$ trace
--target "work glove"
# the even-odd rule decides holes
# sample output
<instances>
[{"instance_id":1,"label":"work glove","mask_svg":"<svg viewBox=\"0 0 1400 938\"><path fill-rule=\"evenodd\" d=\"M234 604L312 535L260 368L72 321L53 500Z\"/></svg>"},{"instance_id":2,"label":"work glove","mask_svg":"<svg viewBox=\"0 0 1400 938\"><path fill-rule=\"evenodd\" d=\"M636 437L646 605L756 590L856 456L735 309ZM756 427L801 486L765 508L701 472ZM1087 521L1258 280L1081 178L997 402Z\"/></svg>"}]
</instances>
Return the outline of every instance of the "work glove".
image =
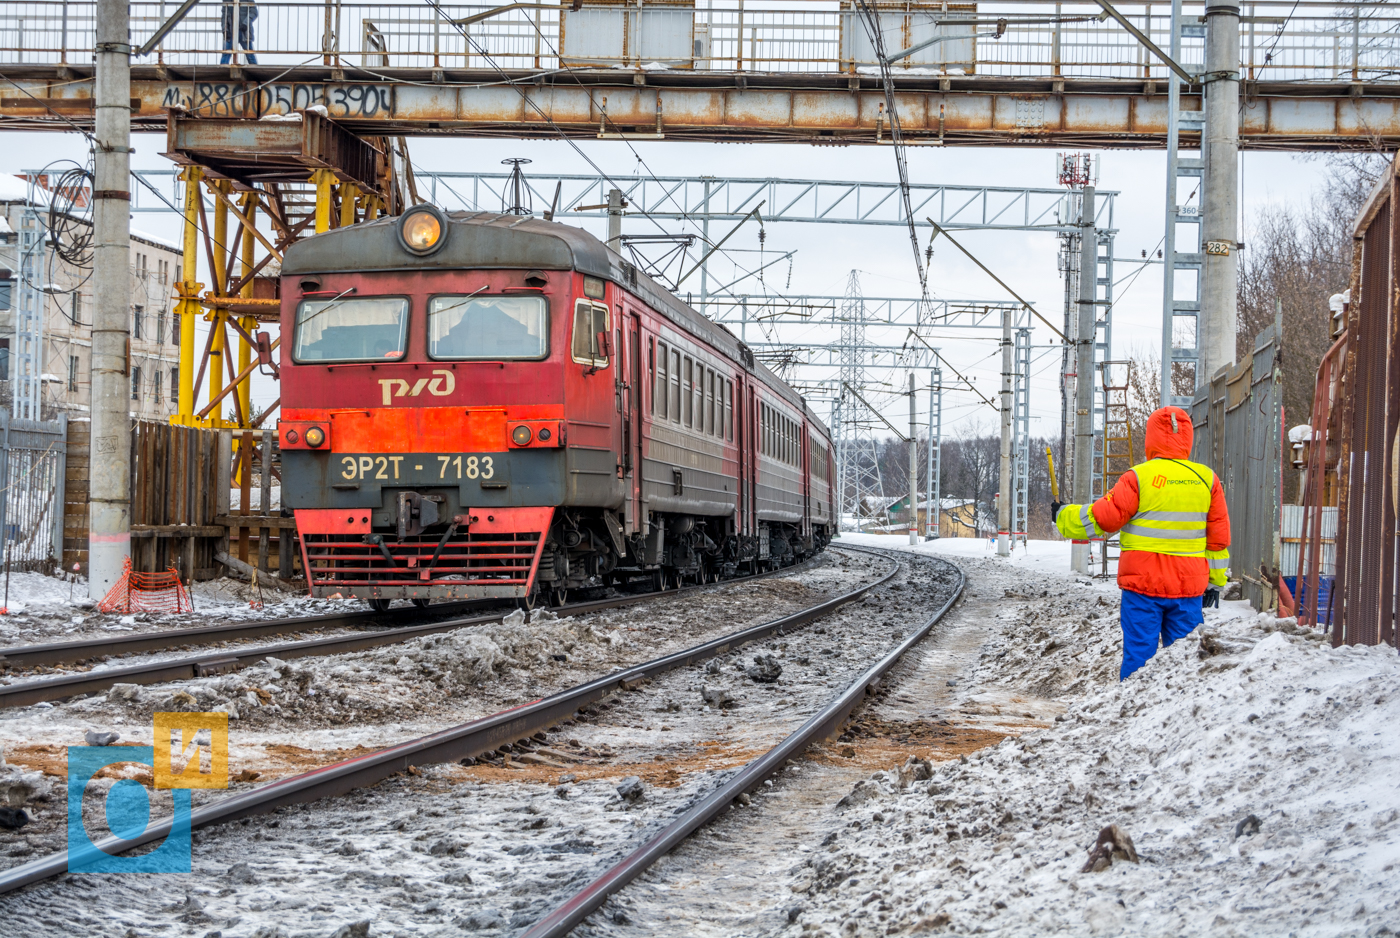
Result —
<instances>
[{"instance_id":1,"label":"work glove","mask_svg":"<svg viewBox=\"0 0 1400 938\"><path fill-rule=\"evenodd\" d=\"M1220 594L1219 588L1212 586L1206 589L1202 597L1202 609L1211 607L1219 608Z\"/></svg>"},{"instance_id":2,"label":"work glove","mask_svg":"<svg viewBox=\"0 0 1400 938\"><path fill-rule=\"evenodd\" d=\"M1052 500L1050 504L1051 512L1051 520L1053 524L1058 517L1060 511L1063 506L1062 502Z\"/></svg>"}]
</instances>

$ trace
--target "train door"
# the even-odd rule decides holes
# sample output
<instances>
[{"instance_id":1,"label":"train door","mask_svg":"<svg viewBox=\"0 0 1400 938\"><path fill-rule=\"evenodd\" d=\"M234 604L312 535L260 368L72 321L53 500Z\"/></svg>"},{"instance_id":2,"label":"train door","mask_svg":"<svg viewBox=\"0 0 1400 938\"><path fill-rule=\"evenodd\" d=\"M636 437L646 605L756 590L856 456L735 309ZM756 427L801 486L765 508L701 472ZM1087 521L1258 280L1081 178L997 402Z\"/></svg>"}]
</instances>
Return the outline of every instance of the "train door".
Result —
<instances>
[{"instance_id":1,"label":"train door","mask_svg":"<svg viewBox=\"0 0 1400 938\"><path fill-rule=\"evenodd\" d=\"M748 470L749 448L747 435L748 429L748 416L745 404L747 392L747 381L741 372L735 379L734 419L735 423L735 444L737 452L736 474L738 482L737 505L739 535L744 536L751 534L750 522L747 505L749 487Z\"/></svg>"},{"instance_id":2,"label":"train door","mask_svg":"<svg viewBox=\"0 0 1400 938\"><path fill-rule=\"evenodd\" d=\"M624 410L624 463L627 474L627 520L629 532L635 533L641 529L642 508L641 499L642 459L642 387L650 387L650 382L643 368L642 354L641 321L637 313L629 313L626 318L626 350L627 368Z\"/></svg>"},{"instance_id":3,"label":"train door","mask_svg":"<svg viewBox=\"0 0 1400 938\"><path fill-rule=\"evenodd\" d=\"M812 533L811 492L812 486L809 435L805 420L799 424L800 438L798 442L799 452L799 460L802 476L801 488L803 501L802 510L803 519L802 530L804 538L810 538Z\"/></svg>"}]
</instances>

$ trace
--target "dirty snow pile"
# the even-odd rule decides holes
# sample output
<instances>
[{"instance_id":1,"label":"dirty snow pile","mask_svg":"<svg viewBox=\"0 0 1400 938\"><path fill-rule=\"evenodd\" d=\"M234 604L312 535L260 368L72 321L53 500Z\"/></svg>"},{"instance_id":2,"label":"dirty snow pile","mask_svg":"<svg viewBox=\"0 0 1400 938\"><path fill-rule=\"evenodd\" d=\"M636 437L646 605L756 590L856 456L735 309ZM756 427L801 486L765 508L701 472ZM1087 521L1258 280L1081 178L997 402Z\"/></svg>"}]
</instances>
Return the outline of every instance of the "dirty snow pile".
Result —
<instances>
[{"instance_id":1,"label":"dirty snow pile","mask_svg":"<svg viewBox=\"0 0 1400 938\"><path fill-rule=\"evenodd\" d=\"M231 718L259 726L285 720L313 719L335 725L401 717L407 713L429 709L449 698L475 695L486 681L504 677L517 669L527 670L571 660L596 662L625 641L619 630L609 629L607 617L559 618L547 610L536 610L528 624L524 612L516 610L499 623L453 630L378 649L347 655L286 661L271 657L235 673L153 688L118 683L108 691L107 702L122 705L131 717L148 718L155 711L227 711Z\"/></svg>"},{"instance_id":2,"label":"dirty snow pile","mask_svg":"<svg viewBox=\"0 0 1400 938\"><path fill-rule=\"evenodd\" d=\"M1321 634L1266 615L1222 621L1213 614L1206 627L1166 649L1122 684L1096 673L1096 684L1047 730L1004 741L963 760L933 766L916 761L859 783L846 799L824 849L790 871L795 901L788 933L870 934L885 933L1164 935L1387 935L1400 933L1400 736L1400 662L1392 646L1330 648ZM1107 848L1096 872L1088 853L1107 827L1116 824L1135 848L1138 863L1123 859L1128 850ZM1107 641L1117 629L1116 619L1108 615L1093 621ZM1013 630L991 636L993 644L1026 635Z\"/></svg>"}]
</instances>

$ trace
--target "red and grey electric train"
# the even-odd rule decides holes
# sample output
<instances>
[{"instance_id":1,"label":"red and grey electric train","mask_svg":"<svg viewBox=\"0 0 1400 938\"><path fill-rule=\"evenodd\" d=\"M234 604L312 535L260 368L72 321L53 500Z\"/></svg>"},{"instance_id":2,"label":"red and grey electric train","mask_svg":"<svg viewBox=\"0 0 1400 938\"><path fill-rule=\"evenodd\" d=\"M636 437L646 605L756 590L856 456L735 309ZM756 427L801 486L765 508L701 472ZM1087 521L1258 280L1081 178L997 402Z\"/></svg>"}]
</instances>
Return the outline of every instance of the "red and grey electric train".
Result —
<instances>
[{"instance_id":1,"label":"red and grey electric train","mask_svg":"<svg viewBox=\"0 0 1400 938\"><path fill-rule=\"evenodd\" d=\"M324 233L291 246L281 268L283 505L294 510L311 594L361 597L381 609L392 599L515 598L561 602L568 591L649 577L658 587L790 563L824 548L836 526L829 433L797 393L765 368L733 334L691 309L586 231L516 214L447 213L421 205L401 215Z\"/></svg>"}]
</instances>

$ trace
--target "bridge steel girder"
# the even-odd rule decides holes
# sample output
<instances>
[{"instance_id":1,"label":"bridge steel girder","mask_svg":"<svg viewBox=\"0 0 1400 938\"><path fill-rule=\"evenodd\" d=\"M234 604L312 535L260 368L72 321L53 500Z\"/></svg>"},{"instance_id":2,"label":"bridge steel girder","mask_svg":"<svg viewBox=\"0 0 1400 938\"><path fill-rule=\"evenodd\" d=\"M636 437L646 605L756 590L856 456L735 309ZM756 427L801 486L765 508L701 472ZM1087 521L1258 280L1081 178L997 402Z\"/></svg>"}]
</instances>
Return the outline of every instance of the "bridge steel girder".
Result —
<instances>
[{"instance_id":1,"label":"bridge steel girder","mask_svg":"<svg viewBox=\"0 0 1400 938\"><path fill-rule=\"evenodd\" d=\"M520 71L509 86L495 70L378 69L375 76L346 67L342 81L322 66L244 68L226 78L180 77L181 69L132 68L133 130L162 129L170 109L202 118L247 120L303 112L318 105L348 132L369 136L423 134L512 137L596 137L605 130L656 138L658 119L665 139L871 145L890 142L880 131L883 95L872 82L837 74L632 73L613 70L575 70L567 76ZM998 78L918 76L900 79L897 97L904 138L913 145L1006 145L1108 148L1164 148L1167 134L1167 96L1146 80ZM1330 150L1400 144L1400 84L1341 82L1245 82L1240 146L1253 149ZM77 68L35 65L6 69L12 86L0 101L0 113L11 130L91 126L93 83L73 76ZM1186 113L1202 109L1199 85L1180 97ZM1193 146L1199 132L1188 122L1182 146Z\"/></svg>"},{"instance_id":2,"label":"bridge steel girder","mask_svg":"<svg viewBox=\"0 0 1400 938\"><path fill-rule=\"evenodd\" d=\"M354 182L360 188L379 192L383 153L365 140L341 128L337 123L314 112L305 113L300 120L278 121L254 121L241 118L206 119L186 117L172 111L167 124L167 152L161 154L177 164L202 166L208 175L234 180L248 186L267 182L304 183L316 169L331 169L339 180Z\"/></svg>"}]
</instances>

